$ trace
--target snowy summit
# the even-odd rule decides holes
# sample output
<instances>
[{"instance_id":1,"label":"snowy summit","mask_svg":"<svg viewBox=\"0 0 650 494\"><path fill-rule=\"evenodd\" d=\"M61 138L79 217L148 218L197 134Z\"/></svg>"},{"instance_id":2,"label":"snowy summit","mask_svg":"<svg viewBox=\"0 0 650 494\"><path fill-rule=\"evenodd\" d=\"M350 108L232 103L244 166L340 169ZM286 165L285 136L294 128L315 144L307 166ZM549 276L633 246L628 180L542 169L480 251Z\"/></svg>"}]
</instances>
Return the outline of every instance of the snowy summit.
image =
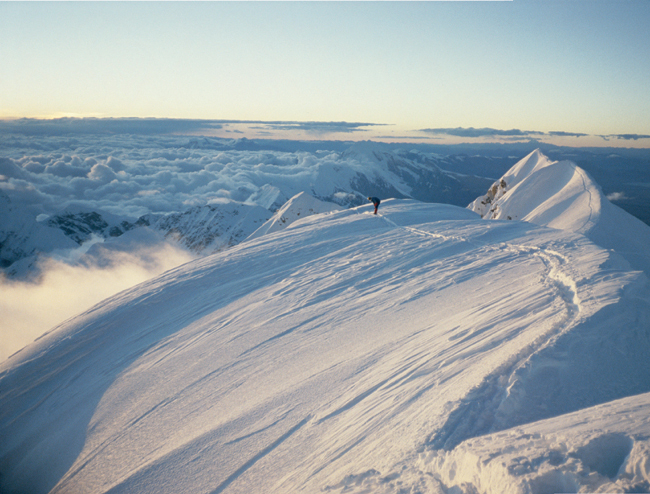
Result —
<instances>
[{"instance_id":1,"label":"snowy summit","mask_svg":"<svg viewBox=\"0 0 650 494\"><path fill-rule=\"evenodd\" d=\"M3 492L273 493L360 492L499 493L650 491L650 286L646 274L630 264L625 245L600 246L592 232L613 227L606 219L607 200L593 195L598 189L574 165L566 169L533 152L504 176L505 188L492 191L490 207L513 220L485 221L470 209L405 199L384 199L376 217L371 205L302 217L283 230L249 239L223 252L193 261L108 299L58 327L0 365L0 487ZM621 220L610 240L648 234L648 226ZM574 218L591 218L592 225L581 232Z\"/></svg>"},{"instance_id":2,"label":"snowy summit","mask_svg":"<svg viewBox=\"0 0 650 494\"><path fill-rule=\"evenodd\" d=\"M607 200L598 184L582 169L569 161L552 161L537 149L513 166L504 176L493 184L486 195L476 199L469 207L486 219L519 219L541 225L582 234L602 247L616 250L619 254L623 254L635 269L641 269L650 275L650 230L644 223Z\"/></svg>"}]
</instances>

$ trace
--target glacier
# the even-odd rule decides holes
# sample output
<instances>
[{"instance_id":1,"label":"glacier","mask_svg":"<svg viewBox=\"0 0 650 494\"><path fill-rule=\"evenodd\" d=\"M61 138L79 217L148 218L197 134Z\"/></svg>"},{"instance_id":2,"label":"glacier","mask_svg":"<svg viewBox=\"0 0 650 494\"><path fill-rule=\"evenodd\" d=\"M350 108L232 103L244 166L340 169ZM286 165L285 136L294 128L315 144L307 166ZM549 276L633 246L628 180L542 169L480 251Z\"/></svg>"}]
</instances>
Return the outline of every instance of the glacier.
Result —
<instances>
[{"instance_id":1,"label":"glacier","mask_svg":"<svg viewBox=\"0 0 650 494\"><path fill-rule=\"evenodd\" d=\"M585 202L547 171L537 177L533 161L570 178L581 171L533 153L517 164L535 186L537 215L547 224L520 220L529 213L512 205L532 203L531 188L510 186L500 209L521 219L485 219L468 208L403 199L385 199L376 217L368 205L300 218L281 230L265 232L224 251L189 262L109 298L50 331L0 365L0 487L3 492L127 492L186 493L405 492L456 493L641 492L650 490L650 358L650 284L642 265L649 249L634 253L614 240L646 235L648 226L618 218L618 232L605 247L590 232L610 228L598 187L587 187L595 199ZM570 227L586 216L595 220L591 231L551 227L553 213ZM545 201L556 196L575 200Z\"/></svg>"}]
</instances>

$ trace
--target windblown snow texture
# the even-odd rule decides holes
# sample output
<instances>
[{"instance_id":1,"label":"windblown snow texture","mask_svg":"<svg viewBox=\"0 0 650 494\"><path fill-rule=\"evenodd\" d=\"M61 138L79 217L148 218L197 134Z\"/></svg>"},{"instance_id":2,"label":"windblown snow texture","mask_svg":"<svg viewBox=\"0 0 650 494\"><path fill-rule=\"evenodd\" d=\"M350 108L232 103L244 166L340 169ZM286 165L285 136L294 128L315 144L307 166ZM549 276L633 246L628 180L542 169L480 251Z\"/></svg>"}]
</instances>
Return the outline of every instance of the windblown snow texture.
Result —
<instances>
[{"instance_id":1,"label":"windblown snow texture","mask_svg":"<svg viewBox=\"0 0 650 494\"><path fill-rule=\"evenodd\" d=\"M0 472L3 491L54 492L250 493L325 492L540 493L570 491L650 491L650 425L647 412L650 394L650 287L645 273L634 269L616 250L602 248L583 234L521 221L484 221L469 209L407 200L386 200L375 217L371 205L300 219L281 231L246 241L226 251L188 263L107 300L50 332L2 364L0 371Z\"/></svg>"}]
</instances>

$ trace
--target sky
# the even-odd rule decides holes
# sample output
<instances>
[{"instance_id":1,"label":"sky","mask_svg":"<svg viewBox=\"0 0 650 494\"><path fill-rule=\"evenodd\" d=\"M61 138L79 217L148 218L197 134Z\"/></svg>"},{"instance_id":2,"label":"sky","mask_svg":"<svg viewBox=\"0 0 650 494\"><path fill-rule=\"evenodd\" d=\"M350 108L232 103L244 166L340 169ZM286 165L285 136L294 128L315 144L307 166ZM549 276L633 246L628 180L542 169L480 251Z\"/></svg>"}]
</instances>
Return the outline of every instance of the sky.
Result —
<instances>
[{"instance_id":1,"label":"sky","mask_svg":"<svg viewBox=\"0 0 650 494\"><path fill-rule=\"evenodd\" d=\"M650 2L646 0L517 0L503 1L332 2L0 2L0 119L105 118L148 118L210 120L214 123L194 132L220 136L409 140L451 143L536 138L557 144L650 147L650 56Z\"/></svg>"}]
</instances>

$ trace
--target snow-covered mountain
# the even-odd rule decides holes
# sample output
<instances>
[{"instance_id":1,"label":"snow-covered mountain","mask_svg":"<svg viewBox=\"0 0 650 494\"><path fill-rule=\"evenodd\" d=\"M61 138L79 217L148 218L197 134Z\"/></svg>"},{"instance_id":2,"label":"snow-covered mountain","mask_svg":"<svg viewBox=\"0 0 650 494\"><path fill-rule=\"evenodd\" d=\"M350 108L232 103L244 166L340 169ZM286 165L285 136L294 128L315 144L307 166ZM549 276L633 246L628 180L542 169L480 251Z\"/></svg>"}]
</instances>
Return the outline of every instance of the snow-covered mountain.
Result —
<instances>
[{"instance_id":1,"label":"snow-covered mountain","mask_svg":"<svg viewBox=\"0 0 650 494\"><path fill-rule=\"evenodd\" d=\"M389 151L372 142L358 142L340 154L337 159L343 163L357 163L361 166L350 179L349 184L344 190L355 193L356 199L355 206L363 203L368 196L400 198L412 198L420 201L463 205L477 197L474 191L488 180L485 178L449 172L440 168L438 164L440 160L429 153L423 153L416 150L395 150ZM346 203L333 196L330 200L346 206Z\"/></svg>"},{"instance_id":2,"label":"snow-covered mountain","mask_svg":"<svg viewBox=\"0 0 650 494\"><path fill-rule=\"evenodd\" d=\"M336 204L321 201L311 196L305 192L301 192L289 200L267 221L248 237L250 239L256 238L266 234L276 232L282 230L298 219L304 218L308 216L342 210L343 208Z\"/></svg>"},{"instance_id":3,"label":"snow-covered mountain","mask_svg":"<svg viewBox=\"0 0 650 494\"><path fill-rule=\"evenodd\" d=\"M77 262L84 262L84 253L94 254L93 264L102 263L101 254L90 246L99 243L107 243L107 252L115 249L122 250L127 246L138 248L143 246L142 241L159 241L166 239L174 241L196 255L206 255L233 246L245 239L273 215L269 210L254 204L245 204L232 201L224 201L219 203L191 208L181 213L153 214L144 215L136 220L111 214L104 211L89 211L82 208L67 208L40 223L24 212L11 210L0 227L4 240L0 245L0 252L5 273L10 277L20 279L38 274L35 264L39 256L70 258ZM160 233L162 237L144 234L137 236L142 242L133 243L134 236L122 238L125 233L146 227Z\"/></svg>"},{"instance_id":4,"label":"snow-covered mountain","mask_svg":"<svg viewBox=\"0 0 650 494\"><path fill-rule=\"evenodd\" d=\"M250 195L246 201L247 204L259 205L273 212L277 211L279 209L285 204L288 199L284 193L277 187L268 184L264 184L260 188Z\"/></svg>"},{"instance_id":5,"label":"snow-covered mountain","mask_svg":"<svg viewBox=\"0 0 650 494\"><path fill-rule=\"evenodd\" d=\"M49 227L60 229L65 235L80 245L90 240L93 235L105 238L118 237L138 226L142 224L137 222L132 222L125 218L110 214L104 211L88 211L77 206L73 208L69 207L48 218L45 222Z\"/></svg>"},{"instance_id":6,"label":"snow-covered mountain","mask_svg":"<svg viewBox=\"0 0 650 494\"><path fill-rule=\"evenodd\" d=\"M469 205L470 209L478 213L485 219L517 219L582 234L602 247L616 250L628 260L633 268L643 270L650 276L650 229L641 221L610 202L604 195L599 185L582 169L570 161L552 161L537 149L520 161L490 187L486 195L478 198Z\"/></svg>"},{"instance_id":7,"label":"snow-covered mountain","mask_svg":"<svg viewBox=\"0 0 650 494\"><path fill-rule=\"evenodd\" d=\"M273 215L269 210L257 205L225 201L221 203L195 207L181 213L170 213L163 215L148 215L140 218L138 221L161 232L168 238L172 238L193 252L203 255L210 254L233 246L245 239L269 219Z\"/></svg>"},{"instance_id":8,"label":"snow-covered mountain","mask_svg":"<svg viewBox=\"0 0 650 494\"><path fill-rule=\"evenodd\" d=\"M56 257L78 259L81 251L86 251L94 243L121 236L126 232L145 225L145 222L126 217L114 215L102 210L92 211L77 206L66 208L51 216L46 215L39 221L31 214L22 208L14 206L8 196L0 192L0 209L6 212L0 219L0 261L4 274L10 278L18 279L33 278L39 275L37 263L39 259Z\"/></svg>"},{"instance_id":9,"label":"snow-covered mountain","mask_svg":"<svg viewBox=\"0 0 650 494\"><path fill-rule=\"evenodd\" d=\"M40 253L76 248L78 245L57 228L51 228L41 222L37 222L35 217L15 206L7 195L0 191L0 210L4 212L0 217L0 266L8 277L28 272Z\"/></svg>"},{"instance_id":10,"label":"snow-covered mountain","mask_svg":"<svg viewBox=\"0 0 650 494\"><path fill-rule=\"evenodd\" d=\"M250 493L343 492L516 493L650 491L650 378L650 283L645 273L632 269L617 247L603 248L581 233L519 221L485 221L467 208L405 200L385 200L376 217L370 205L299 219L280 232L248 240L222 252L193 261L115 296L59 326L0 365L0 484L3 491L54 492ZM520 192L513 187L507 193L514 202ZM572 214L584 217L586 202ZM629 239L636 230L619 232Z\"/></svg>"}]
</instances>

